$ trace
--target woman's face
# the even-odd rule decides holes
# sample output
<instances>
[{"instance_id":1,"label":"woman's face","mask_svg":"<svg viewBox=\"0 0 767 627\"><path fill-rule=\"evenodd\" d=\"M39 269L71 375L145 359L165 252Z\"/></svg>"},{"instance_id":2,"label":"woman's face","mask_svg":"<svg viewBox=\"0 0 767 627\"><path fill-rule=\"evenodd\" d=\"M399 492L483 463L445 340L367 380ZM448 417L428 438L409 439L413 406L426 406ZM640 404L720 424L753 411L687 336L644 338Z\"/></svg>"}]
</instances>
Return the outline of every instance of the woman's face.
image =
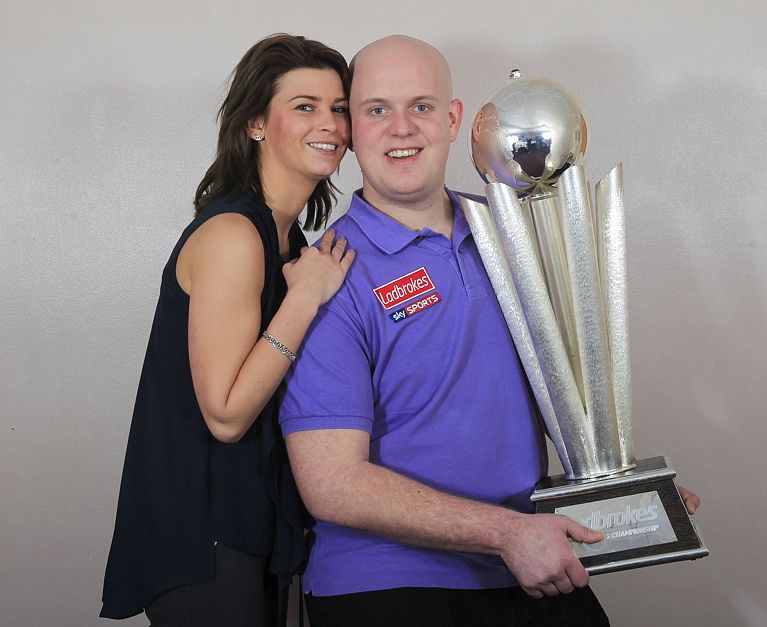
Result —
<instances>
[{"instance_id":1,"label":"woman's face","mask_svg":"<svg viewBox=\"0 0 767 627\"><path fill-rule=\"evenodd\" d=\"M279 80L266 118L253 121L249 124L252 135L254 127L264 140L260 143L261 174L266 188L282 184L297 184L301 181L311 182L313 186L322 179L329 177L337 168L347 149L350 139L350 127L347 96L344 91L340 77L334 70L302 68L289 71Z\"/></svg>"}]
</instances>

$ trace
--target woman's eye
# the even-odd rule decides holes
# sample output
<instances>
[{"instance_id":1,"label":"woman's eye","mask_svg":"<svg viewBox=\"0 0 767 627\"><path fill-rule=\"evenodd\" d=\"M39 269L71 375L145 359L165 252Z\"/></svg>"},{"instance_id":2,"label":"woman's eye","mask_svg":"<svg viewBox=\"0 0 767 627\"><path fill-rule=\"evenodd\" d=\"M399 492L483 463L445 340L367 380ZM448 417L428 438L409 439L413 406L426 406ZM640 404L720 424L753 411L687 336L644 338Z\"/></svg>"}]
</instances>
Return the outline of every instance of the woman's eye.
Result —
<instances>
[{"instance_id":1,"label":"woman's eye","mask_svg":"<svg viewBox=\"0 0 767 627\"><path fill-rule=\"evenodd\" d=\"M313 106L310 104L306 103L302 103L302 104L297 105L296 109L303 111L309 111L313 110Z\"/></svg>"},{"instance_id":2,"label":"woman's eye","mask_svg":"<svg viewBox=\"0 0 767 627\"><path fill-rule=\"evenodd\" d=\"M338 107L334 107L333 111L336 113L343 114L345 115L349 113L349 108L346 106L336 106Z\"/></svg>"}]
</instances>

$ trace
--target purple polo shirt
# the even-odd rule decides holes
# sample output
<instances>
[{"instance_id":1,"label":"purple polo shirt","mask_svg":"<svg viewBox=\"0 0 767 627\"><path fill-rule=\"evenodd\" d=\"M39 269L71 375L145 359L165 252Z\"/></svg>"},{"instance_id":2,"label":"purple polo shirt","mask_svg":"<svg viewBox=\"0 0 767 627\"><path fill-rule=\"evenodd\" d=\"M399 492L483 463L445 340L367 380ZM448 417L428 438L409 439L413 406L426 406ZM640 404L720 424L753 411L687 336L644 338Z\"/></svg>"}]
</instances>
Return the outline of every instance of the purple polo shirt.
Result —
<instances>
[{"instance_id":1,"label":"purple polo shirt","mask_svg":"<svg viewBox=\"0 0 767 627\"><path fill-rule=\"evenodd\" d=\"M296 431L339 428L364 430L370 434L370 461L446 492L531 512L529 496L547 464L544 440L523 371L467 223L453 193L448 191L455 213L452 241L428 229L413 232L367 204L357 192L347 213L334 224L337 234L345 236L358 254L339 293L320 310L300 350L299 357L289 375L279 418L285 436ZM319 597L400 587L495 588L517 584L500 557L421 548L319 520L315 526L316 539L303 580L305 590Z\"/></svg>"}]
</instances>

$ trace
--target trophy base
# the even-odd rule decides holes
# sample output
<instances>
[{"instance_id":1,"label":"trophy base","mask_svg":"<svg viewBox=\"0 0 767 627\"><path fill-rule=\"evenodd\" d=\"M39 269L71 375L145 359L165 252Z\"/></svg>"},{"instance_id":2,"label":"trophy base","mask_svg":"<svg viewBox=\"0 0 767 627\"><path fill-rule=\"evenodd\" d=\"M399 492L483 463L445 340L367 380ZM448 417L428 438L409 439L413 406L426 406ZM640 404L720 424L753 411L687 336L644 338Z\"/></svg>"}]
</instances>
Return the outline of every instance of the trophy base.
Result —
<instances>
[{"instance_id":1,"label":"trophy base","mask_svg":"<svg viewBox=\"0 0 767 627\"><path fill-rule=\"evenodd\" d=\"M590 574L599 574L683 560L692 560L707 556L709 552L688 514L674 482L676 472L667 465L663 456L638 461L635 468L616 475L594 479L569 480L563 475L545 478L537 486L531 497L537 513L556 513L565 515L588 527L605 533L605 540L592 545L573 543L574 551Z\"/></svg>"}]
</instances>

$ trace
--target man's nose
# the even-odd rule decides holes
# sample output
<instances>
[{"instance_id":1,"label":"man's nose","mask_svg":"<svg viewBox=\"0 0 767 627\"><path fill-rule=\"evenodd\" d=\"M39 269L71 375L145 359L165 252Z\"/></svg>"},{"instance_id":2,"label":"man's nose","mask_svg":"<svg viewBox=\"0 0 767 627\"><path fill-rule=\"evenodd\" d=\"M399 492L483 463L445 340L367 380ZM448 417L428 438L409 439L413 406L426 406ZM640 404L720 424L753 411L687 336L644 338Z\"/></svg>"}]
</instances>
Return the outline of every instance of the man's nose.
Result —
<instances>
[{"instance_id":1,"label":"man's nose","mask_svg":"<svg viewBox=\"0 0 767 627\"><path fill-rule=\"evenodd\" d=\"M394 111L390 118L390 131L393 135L400 136L408 136L415 133L416 126L407 111Z\"/></svg>"}]
</instances>

